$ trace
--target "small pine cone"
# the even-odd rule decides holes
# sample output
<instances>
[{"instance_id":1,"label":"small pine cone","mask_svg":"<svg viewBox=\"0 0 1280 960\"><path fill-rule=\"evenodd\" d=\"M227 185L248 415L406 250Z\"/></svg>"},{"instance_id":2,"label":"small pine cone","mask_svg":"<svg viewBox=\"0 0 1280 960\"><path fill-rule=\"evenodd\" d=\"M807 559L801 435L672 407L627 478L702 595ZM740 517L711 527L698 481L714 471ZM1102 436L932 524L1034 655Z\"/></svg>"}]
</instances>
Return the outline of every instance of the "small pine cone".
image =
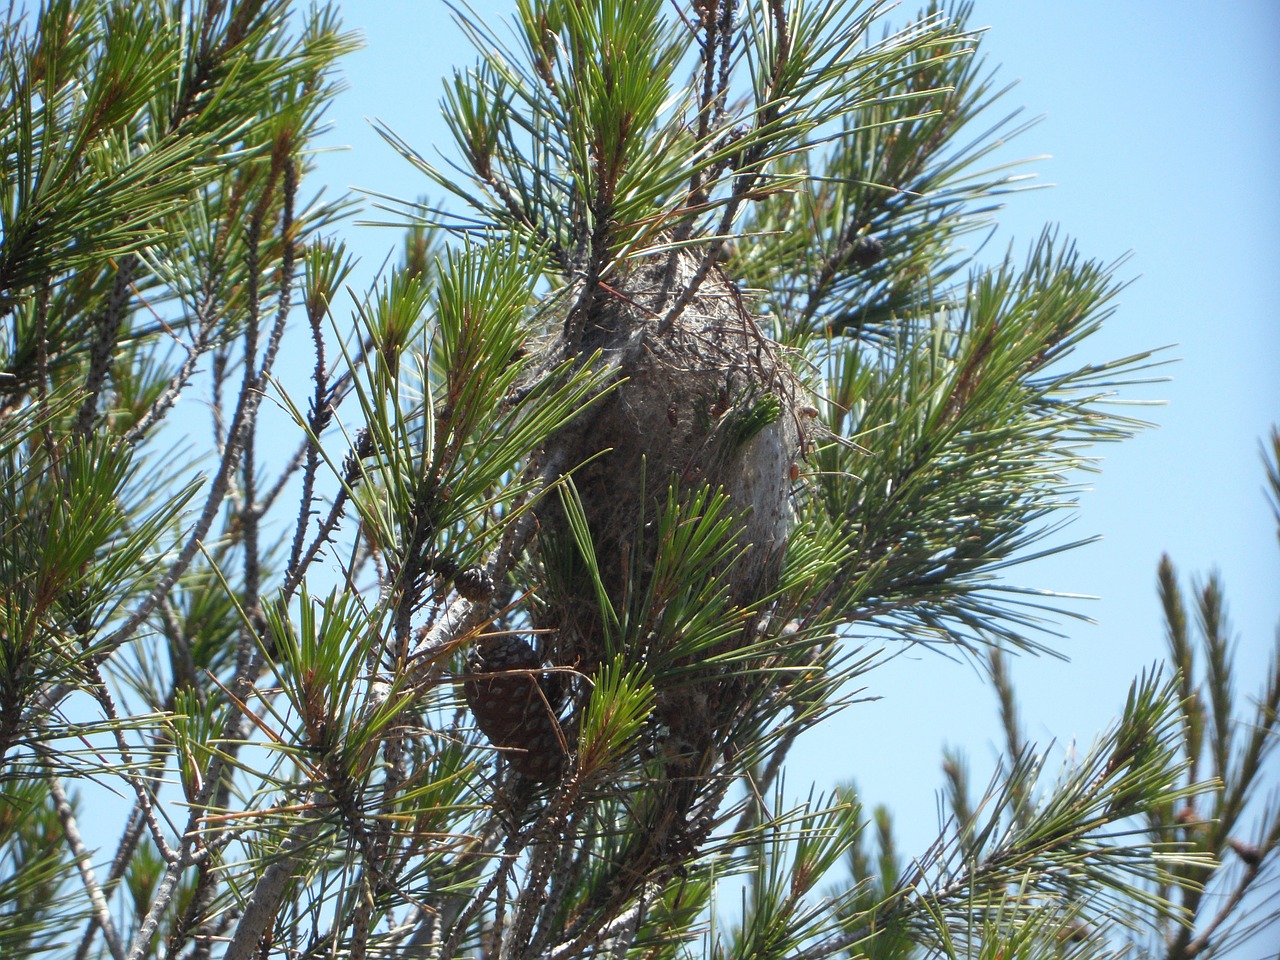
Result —
<instances>
[{"instance_id":1,"label":"small pine cone","mask_svg":"<svg viewBox=\"0 0 1280 960\"><path fill-rule=\"evenodd\" d=\"M851 253L852 260L861 267L869 267L880 261L884 254L884 245L878 238L867 236L859 238L854 244Z\"/></svg>"},{"instance_id":2,"label":"small pine cone","mask_svg":"<svg viewBox=\"0 0 1280 960\"><path fill-rule=\"evenodd\" d=\"M460 596L473 602L479 603L486 602L491 599L494 592L494 584L492 579L481 567L471 566L457 572L453 579L455 588Z\"/></svg>"},{"instance_id":3,"label":"small pine cone","mask_svg":"<svg viewBox=\"0 0 1280 960\"><path fill-rule=\"evenodd\" d=\"M506 749L505 754L512 767L528 778L542 782L553 779L563 766L565 755L560 728L549 702L538 656L529 644L515 636L501 636L480 642L468 660L463 693L479 727L493 744Z\"/></svg>"},{"instance_id":4,"label":"small pine cone","mask_svg":"<svg viewBox=\"0 0 1280 960\"><path fill-rule=\"evenodd\" d=\"M1228 838L1227 843L1240 859L1250 868L1257 869L1263 858L1263 852L1260 847L1232 838Z\"/></svg>"}]
</instances>

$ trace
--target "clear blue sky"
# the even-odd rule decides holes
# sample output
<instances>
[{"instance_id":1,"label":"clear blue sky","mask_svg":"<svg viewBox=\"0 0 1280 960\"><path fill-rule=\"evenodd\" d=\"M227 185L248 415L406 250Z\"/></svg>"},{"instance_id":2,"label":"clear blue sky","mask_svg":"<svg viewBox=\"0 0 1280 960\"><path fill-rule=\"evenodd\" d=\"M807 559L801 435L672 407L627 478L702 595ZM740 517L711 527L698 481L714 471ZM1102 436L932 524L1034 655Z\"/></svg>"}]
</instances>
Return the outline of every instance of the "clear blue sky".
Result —
<instances>
[{"instance_id":1,"label":"clear blue sky","mask_svg":"<svg viewBox=\"0 0 1280 960\"><path fill-rule=\"evenodd\" d=\"M1131 679L1164 652L1154 570L1163 550L1187 573L1221 570L1242 649L1246 693L1256 688L1280 615L1280 565L1273 522L1263 495L1258 442L1280 416L1280 208L1276 166L1280 151L1280 1L1234 0L1213 6L1192 0L1059 1L977 0L973 23L991 26L982 48L1003 79L1021 81L1005 101L1045 120L1010 147L1017 156L1052 155L1032 167L1054 188L1017 196L1002 217L998 245L1030 243L1045 222L1059 223L1087 255L1108 261L1133 252L1120 274L1133 280L1111 325L1083 351L1097 361L1171 343L1171 381L1134 392L1137 397L1168 402L1142 412L1160 426L1125 444L1098 450L1104 459L1067 536L1104 535L1102 542L1011 574L1021 584L1101 597L1078 607L1097 624L1068 623L1060 647L1072 662L1023 658L1013 665L1026 728L1034 740L1087 743L1118 712ZM981 782L1000 741L993 698L969 667L922 653L901 658L867 678L879 702L854 707L803 747L788 775L792 792L854 776L869 801L887 801L898 813L904 852L921 852L935 829L942 745L967 748ZM448 140L438 112L441 76L473 59L442 2L350 0L341 4L347 26L363 31L367 45L345 64L350 90L339 97L328 142L353 149L323 156L319 176L336 187L353 186L408 199L428 191L428 184L374 135L362 118L376 116L425 154ZM376 265L397 238L391 231L354 230L354 250ZM515 4L486 0L473 6L492 23Z\"/></svg>"}]
</instances>

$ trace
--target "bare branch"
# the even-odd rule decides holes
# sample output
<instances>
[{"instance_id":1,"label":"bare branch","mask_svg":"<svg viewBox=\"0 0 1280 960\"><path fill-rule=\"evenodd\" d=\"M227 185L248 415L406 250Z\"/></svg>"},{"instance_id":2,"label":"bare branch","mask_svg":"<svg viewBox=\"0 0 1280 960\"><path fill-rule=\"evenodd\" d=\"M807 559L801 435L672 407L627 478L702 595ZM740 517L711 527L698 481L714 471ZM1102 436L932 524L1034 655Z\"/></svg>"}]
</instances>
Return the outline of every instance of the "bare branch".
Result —
<instances>
[{"instance_id":1,"label":"bare branch","mask_svg":"<svg viewBox=\"0 0 1280 960\"><path fill-rule=\"evenodd\" d=\"M49 787L68 847L74 858L92 907L95 918L114 960L125 960L123 945L116 930L105 895L96 880L91 855L83 843L75 815L60 778L51 774L48 778ZM46 752L46 761L51 759Z\"/></svg>"}]
</instances>

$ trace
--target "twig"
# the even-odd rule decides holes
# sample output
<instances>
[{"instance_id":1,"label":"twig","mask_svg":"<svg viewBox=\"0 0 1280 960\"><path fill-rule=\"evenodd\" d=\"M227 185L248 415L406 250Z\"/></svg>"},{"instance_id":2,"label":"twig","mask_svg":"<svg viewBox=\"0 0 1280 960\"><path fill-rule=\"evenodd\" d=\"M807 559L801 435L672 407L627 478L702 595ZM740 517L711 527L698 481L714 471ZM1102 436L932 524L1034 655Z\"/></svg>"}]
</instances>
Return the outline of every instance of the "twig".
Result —
<instances>
[{"instance_id":1,"label":"twig","mask_svg":"<svg viewBox=\"0 0 1280 960\"><path fill-rule=\"evenodd\" d=\"M319 807L314 807L302 822L293 830L281 845L277 858L258 880L245 906L224 956L224 960L250 960L257 955L259 944L269 924L275 916L286 893L293 882L297 859L313 838L322 822Z\"/></svg>"},{"instance_id":2,"label":"twig","mask_svg":"<svg viewBox=\"0 0 1280 960\"><path fill-rule=\"evenodd\" d=\"M245 424L255 417L262 400L262 392L256 389L245 389L240 394L217 471L204 506L180 553L156 584L120 627L102 641L93 661L98 664L105 662L117 649L130 639L163 598L167 597L177 582L185 573L199 552L228 492L231 476L244 441ZM46 711L68 694L70 686L64 683L52 688L37 707L42 712Z\"/></svg>"},{"instance_id":3,"label":"twig","mask_svg":"<svg viewBox=\"0 0 1280 960\"><path fill-rule=\"evenodd\" d=\"M113 722L111 727L123 764L121 775L135 791L137 801L159 852L166 863L178 859L178 854L167 842L157 818L152 796L143 780L131 772L132 762L129 746L118 724L119 716L98 666L93 665L91 675L93 694L106 715Z\"/></svg>"},{"instance_id":4,"label":"twig","mask_svg":"<svg viewBox=\"0 0 1280 960\"><path fill-rule=\"evenodd\" d=\"M157 605L167 633L165 637L170 654L172 687L175 691L184 687L194 692L202 706L206 701L207 697L204 685L200 684L189 635L185 632L169 597L165 596Z\"/></svg>"},{"instance_id":5,"label":"twig","mask_svg":"<svg viewBox=\"0 0 1280 960\"><path fill-rule=\"evenodd\" d=\"M627 955L637 936L648 904L648 898L652 891L648 886L641 889L635 903L597 935L601 952L607 957L619 960Z\"/></svg>"},{"instance_id":6,"label":"twig","mask_svg":"<svg viewBox=\"0 0 1280 960\"><path fill-rule=\"evenodd\" d=\"M556 928L564 898L571 886L571 880L582 861L575 855L575 840L580 810L573 810L570 814L565 828L556 843L554 868L551 873L549 892L541 908L542 920L524 954L529 957L538 957L545 953L547 945Z\"/></svg>"},{"instance_id":7,"label":"twig","mask_svg":"<svg viewBox=\"0 0 1280 960\"><path fill-rule=\"evenodd\" d=\"M442 952L441 931L447 930L452 931L458 927L460 915L466 905L460 894L438 894L422 906L422 917L407 945L410 948L429 947L427 954L430 960L444 960ZM491 812L489 820L481 831L478 842L463 854L473 862L466 869L459 868L454 886L477 879L482 873L507 831L502 817ZM430 884L428 890L435 890Z\"/></svg>"},{"instance_id":8,"label":"twig","mask_svg":"<svg viewBox=\"0 0 1280 960\"><path fill-rule=\"evenodd\" d=\"M297 172L294 160L288 157L283 164L283 196L280 231L282 244L279 272L276 316L264 353L258 378L259 389L265 388L267 376L274 364L285 332L292 303L293 275L297 251L294 224L297 181Z\"/></svg>"},{"instance_id":9,"label":"twig","mask_svg":"<svg viewBox=\"0 0 1280 960\"><path fill-rule=\"evenodd\" d=\"M1253 881L1259 874L1259 867L1251 865L1247 867L1240 881L1227 897L1218 912L1202 932L1190 939L1192 929L1184 928L1186 936L1180 937L1170 949L1168 955L1171 960L1190 960L1203 952L1210 947L1212 938L1219 928L1230 919L1248 891Z\"/></svg>"},{"instance_id":10,"label":"twig","mask_svg":"<svg viewBox=\"0 0 1280 960\"><path fill-rule=\"evenodd\" d=\"M333 408L328 402L329 389L322 321L327 304L317 296L317 302L308 307L308 321L316 360L312 375L314 389L308 421L309 433L302 447L291 462L289 471L282 475L280 482L297 467L300 456L305 458L303 469L300 509L286 569L286 579L292 578L298 570L308 523L313 513L314 488L320 462L319 438L333 415Z\"/></svg>"},{"instance_id":11,"label":"twig","mask_svg":"<svg viewBox=\"0 0 1280 960\"><path fill-rule=\"evenodd\" d=\"M556 806L544 814L535 828L537 834L541 834L535 843L530 844L532 854L522 879L512 924L504 933L498 953L499 960L519 960L536 957L538 953L532 934L539 914L544 904L548 902L546 887L558 855L569 841L568 832L569 813L578 795L576 778L572 778Z\"/></svg>"},{"instance_id":12,"label":"twig","mask_svg":"<svg viewBox=\"0 0 1280 960\"><path fill-rule=\"evenodd\" d=\"M735 179L730 197L726 202L712 241L708 244L703 260L695 274L659 325L657 334L666 335L698 293L702 284L716 263L742 203L762 177L760 163L764 158L767 139L760 139L746 151L742 161L734 165L742 171ZM777 91L782 72L791 56L791 42L785 7L783 0L769 0L770 11L773 17L776 43L772 74L769 81L770 91L765 106L759 111L753 124L757 132L768 128L778 116Z\"/></svg>"},{"instance_id":13,"label":"twig","mask_svg":"<svg viewBox=\"0 0 1280 960\"><path fill-rule=\"evenodd\" d=\"M765 770L758 780L749 780L756 803L748 802L733 829L731 836L740 836L757 825L759 821L758 811L765 808L763 796L772 786L781 772L786 758L791 748L804 728L798 724L789 729L770 753L769 760Z\"/></svg>"},{"instance_id":14,"label":"twig","mask_svg":"<svg viewBox=\"0 0 1280 960\"><path fill-rule=\"evenodd\" d=\"M552 948L547 954L548 960L561 960L578 954L590 938L616 956L625 953L626 949L624 943L628 941L633 942L639 927L639 921L652 894L658 889L656 885L647 885L641 891L632 907L622 912L618 916L587 936L581 936Z\"/></svg>"},{"instance_id":15,"label":"twig","mask_svg":"<svg viewBox=\"0 0 1280 960\"><path fill-rule=\"evenodd\" d=\"M437 955L437 960L451 960L458 948L467 929L499 884L506 882L515 865L516 856L508 855L484 886L477 890L457 916L452 931Z\"/></svg>"},{"instance_id":16,"label":"twig","mask_svg":"<svg viewBox=\"0 0 1280 960\"><path fill-rule=\"evenodd\" d=\"M176 403L195 372L200 359L213 345L213 333L217 325L214 313L216 302L211 290L207 290L204 299L195 307L194 316L196 321L194 342L189 346L177 341L185 350L186 356L182 364L147 410L124 435L124 442L133 445L142 440L152 428L162 420ZM215 376L212 381L214 390L218 390L219 378Z\"/></svg>"},{"instance_id":17,"label":"twig","mask_svg":"<svg viewBox=\"0 0 1280 960\"><path fill-rule=\"evenodd\" d=\"M135 802L107 876L106 885L110 886L123 876L146 826L146 822L139 804ZM99 926L95 917L89 920L75 956L75 960L87 960Z\"/></svg>"},{"instance_id":18,"label":"twig","mask_svg":"<svg viewBox=\"0 0 1280 960\"><path fill-rule=\"evenodd\" d=\"M139 925L128 954L128 960L140 960L150 954L152 947L152 940L159 926L161 917L166 913L176 894L183 870L198 860L192 854L192 848L200 834L199 821L203 810L216 786L216 781L206 780L204 788L191 809L187 827L182 839L180 857L168 863L165 872L155 889L150 907ZM215 757L215 764L221 764L221 757Z\"/></svg>"},{"instance_id":19,"label":"twig","mask_svg":"<svg viewBox=\"0 0 1280 960\"><path fill-rule=\"evenodd\" d=\"M96 319L94 335L89 350L89 365L84 384L85 396L73 427L73 432L86 436L92 427L97 413L97 403L111 369L122 323L127 311L131 289L131 281L137 261L136 255L131 254L122 258L117 268L112 290L105 309Z\"/></svg>"},{"instance_id":20,"label":"twig","mask_svg":"<svg viewBox=\"0 0 1280 960\"><path fill-rule=\"evenodd\" d=\"M489 604L485 602L474 602L458 596L427 630L420 635L412 657L427 665L434 661L433 654L479 627L489 616ZM537 519L531 510L527 510L509 526L505 535L485 565L485 572L493 582L500 582L514 558L531 539L537 528ZM564 455L559 453L549 457L538 474L540 489L534 490L534 495L544 494L559 477Z\"/></svg>"},{"instance_id":21,"label":"twig","mask_svg":"<svg viewBox=\"0 0 1280 960\"><path fill-rule=\"evenodd\" d=\"M49 787L67 844L75 860L84 886L91 903L94 915L114 960L126 960L122 943L113 922L107 901L96 879L89 852L84 846L74 813L59 777L51 774L48 779ZM49 764L50 759L45 750L40 750Z\"/></svg>"}]
</instances>

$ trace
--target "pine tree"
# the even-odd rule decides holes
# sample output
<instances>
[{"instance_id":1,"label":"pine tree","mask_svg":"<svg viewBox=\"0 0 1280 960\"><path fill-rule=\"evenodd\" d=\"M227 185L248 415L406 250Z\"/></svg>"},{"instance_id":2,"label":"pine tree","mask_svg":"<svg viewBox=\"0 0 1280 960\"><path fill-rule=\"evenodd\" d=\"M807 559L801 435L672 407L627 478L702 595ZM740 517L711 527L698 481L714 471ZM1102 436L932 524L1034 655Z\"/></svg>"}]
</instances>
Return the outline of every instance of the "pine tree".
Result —
<instances>
[{"instance_id":1,"label":"pine tree","mask_svg":"<svg viewBox=\"0 0 1280 960\"><path fill-rule=\"evenodd\" d=\"M1220 586L1199 588L1195 641L1171 564L1161 568L1171 663L1137 679L1114 727L1054 776L1020 731L1005 655L1047 650L1058 601L1004 580L1010 565L1065 546L1054 537L1094 443L1123 439L1141 425L1107 402L1155 358L1082 359L1122 283L1053 230L989 267L968 251L1022 175L991 158L1020 128L981 58L967 4L930 6L913 18L881 1L517 0L510 33L457 13L478 58L447 82L442 106L457 150L444 166L383 130L444 201L405 204L404 254L367 292L344 295L354 265L341 240L351 202L309 193L310 155L350 37L331 8L295 10L287 0L53 0L1 27L0 366L0 954L6 957L475 957L796 958L1199 956L1275 931L1275 915L1252 900L1274 875L1280 816L1257 798L1275 731L1280 666L1241 727ZM904 643L939 647L988 668L1008 734L1008 763L977 798L958 755L946 759L952 814L934 846L907 860L896 850L889 811L867 807L850 787L793 804L779 782L796 740L854 701L884 655ZM211 422L197 425L178 399L202 394Z\"/></svg>"}]
</instances>

